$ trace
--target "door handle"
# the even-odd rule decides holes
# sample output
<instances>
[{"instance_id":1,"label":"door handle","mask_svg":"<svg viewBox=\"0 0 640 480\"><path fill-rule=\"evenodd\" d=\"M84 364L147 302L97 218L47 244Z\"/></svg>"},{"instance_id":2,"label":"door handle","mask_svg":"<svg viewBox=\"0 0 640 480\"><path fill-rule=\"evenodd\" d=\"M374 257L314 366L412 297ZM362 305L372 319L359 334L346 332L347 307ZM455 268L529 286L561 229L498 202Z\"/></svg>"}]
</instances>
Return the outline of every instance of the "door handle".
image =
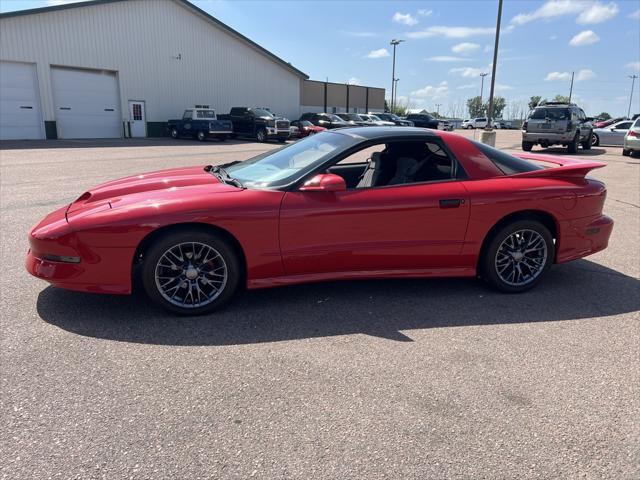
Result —
<instances>
[{"instance_id":1,"label":"door handle","mask_svg":"<svg viewBox=\"0 0 640 480\"><path fill-rule=\"evenodd\" d=\"M464 204L464 199L441 199L440 201L439 199L439 204L440 208L457 208Z\"/></svg>"}]
</instances>

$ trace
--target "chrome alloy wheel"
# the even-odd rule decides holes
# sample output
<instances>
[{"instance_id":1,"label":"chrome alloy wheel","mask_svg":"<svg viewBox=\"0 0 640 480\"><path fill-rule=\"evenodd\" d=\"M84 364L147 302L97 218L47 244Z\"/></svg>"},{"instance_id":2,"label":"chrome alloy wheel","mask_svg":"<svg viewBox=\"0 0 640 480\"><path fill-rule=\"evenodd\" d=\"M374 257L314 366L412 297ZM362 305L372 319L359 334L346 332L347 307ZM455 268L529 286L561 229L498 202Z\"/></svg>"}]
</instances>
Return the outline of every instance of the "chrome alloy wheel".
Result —
<instances>
[{"instance_id":1,"label":"chrome alloy wheel","mask_svg":"<svg viewBox=\"0 0 640 480\"><path fill-rule=\"evenodd\" d=\"M218 251L206 244L197 242L187 242L175 245L165 251L156 264L155 273L155 280L156 286L161 295L172 304L184 308L195 308L204 306L214 301L222 292L226 285L228 277L227 265Z\"/></svg>"},{"instance_id":2,"label":"chrome alloy wheel","mask_svg":"<svg viewBox=\"0 0 640 480\"><path fill-rule=\"evenodd\" d=\"M495 260L496 271L501 280L510 286L523 286L535 280L543 271L547 261L547 246L543 236L533 230L526 229L516 231L503 240L498 249Z\"/></svg>"}]
</instances>

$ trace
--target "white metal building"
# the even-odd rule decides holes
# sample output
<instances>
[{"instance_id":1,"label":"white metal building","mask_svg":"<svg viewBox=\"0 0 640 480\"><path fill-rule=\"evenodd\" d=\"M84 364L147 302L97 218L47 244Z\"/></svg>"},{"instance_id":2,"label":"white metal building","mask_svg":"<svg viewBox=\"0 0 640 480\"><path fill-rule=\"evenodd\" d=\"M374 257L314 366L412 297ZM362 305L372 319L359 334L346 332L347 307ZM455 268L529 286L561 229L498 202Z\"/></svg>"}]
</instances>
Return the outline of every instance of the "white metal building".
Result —
<instances>
[{"instance_id":1,"label":"white metal building","mask_svg":"<svg viewBox=\"0 0 640 480\"><path fill-rule=\"evenodd\" d=\"M164 136L166 120L180 116L185 108L197 104L207 104L220 112L228 112L232 106L264 106L276 113L296 119L300 113L301 89L305 74L185 0L93 0L95 1L0 14L0 139L77 138L116 138L124 136Z\"/></svg>"}]
</instances>

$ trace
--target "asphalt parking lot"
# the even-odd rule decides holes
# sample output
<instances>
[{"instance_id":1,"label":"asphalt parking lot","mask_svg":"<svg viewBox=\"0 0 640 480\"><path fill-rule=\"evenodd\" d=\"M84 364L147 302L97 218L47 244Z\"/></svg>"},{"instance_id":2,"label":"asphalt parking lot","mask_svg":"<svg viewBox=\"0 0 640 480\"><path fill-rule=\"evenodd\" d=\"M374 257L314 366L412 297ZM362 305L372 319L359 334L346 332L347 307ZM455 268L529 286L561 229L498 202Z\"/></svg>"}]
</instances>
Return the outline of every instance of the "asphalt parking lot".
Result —
<instances>
[{"instance_id":1,"label":"asphalt parking lot","mask_svg":"<svg viewBox=\"0 0 640 480\"><path fill-rule=\"evenodd\" d=\"M87 188L106 180L157 169L243 159L279 145L235 141L199 143L187 140L141 140L22 142L0 143L1 277L1 349L2 421L0 427L0 478L165 478L418 479L539 478L640 479L640 158L622 157L620 148L598 147L578 155L608 163L591 175L608 183L606 211L616 222L609 249L583 260L555 267L536 290L516 296L495 293L476 280L388 281L325 283L243 293L229 308L215 315L193 319L176 318L151 306L143 296L121 297L73 293L55 289L27 274L23 266L28 229L49 211L72 200ZM520 131L498 131L497 146L507 149L519 148ZM563 149L546 149L546 153L564 154Z\"/></svg>"}]
</instances>

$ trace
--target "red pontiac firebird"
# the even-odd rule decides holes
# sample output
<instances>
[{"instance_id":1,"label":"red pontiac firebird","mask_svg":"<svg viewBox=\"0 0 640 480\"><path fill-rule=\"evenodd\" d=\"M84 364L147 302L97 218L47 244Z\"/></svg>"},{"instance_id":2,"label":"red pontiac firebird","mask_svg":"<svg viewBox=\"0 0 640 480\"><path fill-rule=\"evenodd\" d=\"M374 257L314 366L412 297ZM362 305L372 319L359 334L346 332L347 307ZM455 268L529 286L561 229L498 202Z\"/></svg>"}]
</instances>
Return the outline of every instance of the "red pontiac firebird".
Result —
<instances>
[{"instance_id":1,"label":"red pontiac firebird","mask_svg":"<svg viewBox=\"0 0 640 480\"><path fill-rule=\"evenodd\" d=\"M60 288L90 292L131 294L133 280L138 275L148 295L159 304L178 314L203 314L222 306L240 287L259 288L325 280L387 278L463 277L479 276L502 292L523 292L539 282L552 264L575 260L606 248L614 222L602 213L606 195L605 184L584 175L605 164L526 154L517 157L451 133L408 127L359 127L327 131L245 161L216 166L177 168L115 180L88 190L71 203L51 213L30 231L26 270Z\"/></svg>"}]
</instances>

